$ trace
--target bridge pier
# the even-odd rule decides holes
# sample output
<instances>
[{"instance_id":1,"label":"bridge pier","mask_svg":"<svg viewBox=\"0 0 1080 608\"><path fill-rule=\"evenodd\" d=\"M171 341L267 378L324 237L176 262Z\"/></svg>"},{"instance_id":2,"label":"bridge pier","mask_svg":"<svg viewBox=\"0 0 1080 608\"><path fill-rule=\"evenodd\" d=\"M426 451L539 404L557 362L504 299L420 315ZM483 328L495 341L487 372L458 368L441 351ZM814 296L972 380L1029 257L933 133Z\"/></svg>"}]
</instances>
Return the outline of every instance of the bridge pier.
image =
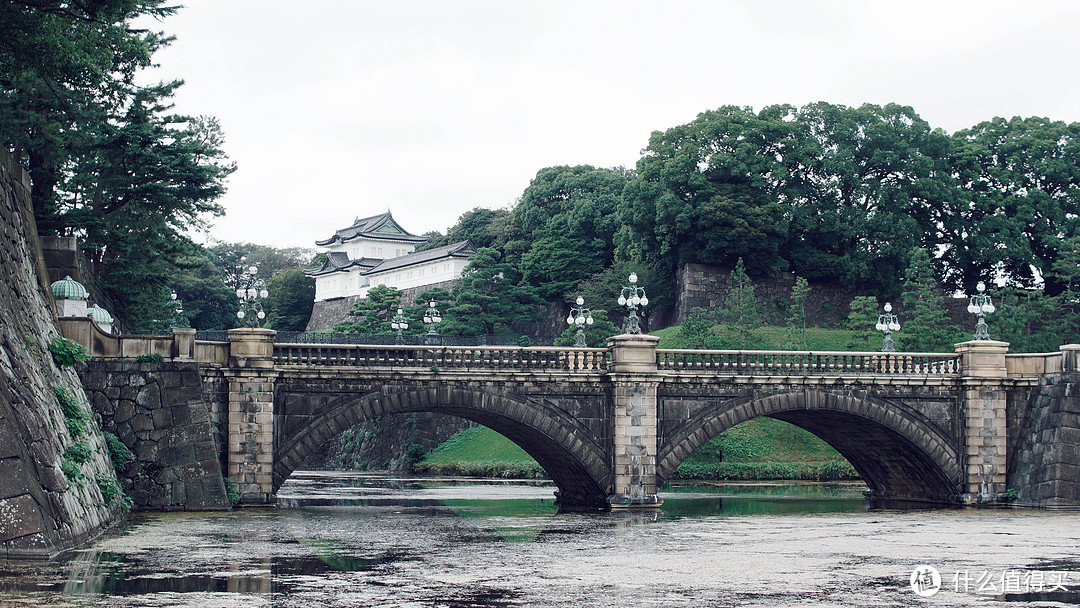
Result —
<instances>
[{"instance_id":1,"label":"bridge pier","mask_svg":"<svg viewBox=\"0 0 1080 608\"><path fill-rule=\"evenodd\" d=\"M657 509L662 503L657 494L658 413L657 392L659 381L657 377L656 348L659 338L646 335L622 335L610 338L607 343L612 350L610 373L613 391L612 435L613 480L608 502L612 509Z\"/></svg>"},{"instance_id":2,"label":"bridge pier","mask_svg":"<svg viewBox=\"0 0 1080 608\"><path fill-rule=\"evenodd\" d=\"M962 452L963 481L960 498L962 503L969 504L995 501L1000 494L1006 491L1007 455L1007 422L1006 411L1007 391L1004 381L1007 376L1005 358L1009 344L1004 342L981 340L956 344L963 371L961 400L962 426L965 446Z\"/></svg>"},{"instance_id":3,"label":"bridge pier","mask_svg":"<svg viewBox=\"0 0 1080 608\"><path fill-rule=\"evenodd\" d=\"M256 328L242 328L228 331L229 347L229 367L222 371L229 384L228 413L228 476L236 483L241 504L272 504L275 500L273 485L274 441L274 384L280 372L273 368L273 346L275 331Z\"/></svg>"}]
</instances>

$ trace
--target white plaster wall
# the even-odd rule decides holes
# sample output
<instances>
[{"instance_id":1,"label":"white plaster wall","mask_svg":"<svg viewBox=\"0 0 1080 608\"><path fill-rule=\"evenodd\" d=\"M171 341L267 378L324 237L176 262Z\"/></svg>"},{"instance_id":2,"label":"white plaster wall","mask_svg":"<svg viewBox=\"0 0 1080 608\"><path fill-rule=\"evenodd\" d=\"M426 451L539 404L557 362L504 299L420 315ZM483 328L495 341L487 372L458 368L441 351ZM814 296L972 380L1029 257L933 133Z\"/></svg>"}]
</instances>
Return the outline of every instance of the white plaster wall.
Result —
<instances>
[{"instance_id":1,"label":"white plaster wall","mask_svg":"<svg viewBox=\"0 0 1080 608\"><path fill-rule=\"evenodd\" d=\"M354 260L360 258L390 259L412 253L415 248L415 244L381 240L355 239L343 243L339 241L328 247L329 251L346 253L350 259Z\"/></svg>"},{"instance_id":2,"label":"white plaster wall","mask_svg":"<svg viewBox=\"0 0 1080 608\"><path fill-rule=\"evenodd\" d=\"M372 285L385 285L404 290L410 288L439 283L460 278L462 270L468 263L468 259L458 258L448 258L427 263L415 265L385 272L367 275Z\"/></svg>"}]
</instances>

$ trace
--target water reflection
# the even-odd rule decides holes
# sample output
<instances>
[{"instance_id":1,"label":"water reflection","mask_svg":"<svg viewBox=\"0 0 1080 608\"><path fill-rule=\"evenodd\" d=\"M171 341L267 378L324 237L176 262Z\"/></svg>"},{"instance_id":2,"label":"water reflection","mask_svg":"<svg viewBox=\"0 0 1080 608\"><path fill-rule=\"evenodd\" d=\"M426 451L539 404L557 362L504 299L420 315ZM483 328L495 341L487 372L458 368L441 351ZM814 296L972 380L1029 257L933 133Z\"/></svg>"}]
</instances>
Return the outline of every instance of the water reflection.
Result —
<instances>
[{"instance_id":1,"label":"water reflection","mask_svg":"<svg viewBox=\"0 0 1080 608\"><path fill-rule=\"evenodd\" d=\"M170 513L133 516L122 529L88 548L48 562L0 562L0 606L191 606L199 608L245 606L560 606L836 605L912 605L921 603L906 586L913 564L933 563L945 574L962 570L1022 568L1067 572L1080 571L1080 514L963 510L869 512L858 484L673 484L663 492L663 510L598 514L559 514L554 506L553 487L547 483L449 479L437 480L354 474L301 473L288 480L276 509L244 509L228 513ZM1011 594L997 597L942 590L942 605L986 605L987 600L1044 606L1047 601L1076 603L1079 574L1069 579L1070 588L1053 597Z\"/></svg>"},{"instance_id":2,"label":"water reflection","mask_svg":"<svg viewBox=\"0 0 1080 608\"><path fill-rule=\"evenodd\" d=\"M765 483L760 484L704 483L692 483L670 484L661 495L665 499L662 511L665 518L693 517L706 517L720 515L750 515L849 512L865 511L868 507L861 490L865 487L861 484L809 483L791 483L787 484Z\"/></svg>"}]
</instances>

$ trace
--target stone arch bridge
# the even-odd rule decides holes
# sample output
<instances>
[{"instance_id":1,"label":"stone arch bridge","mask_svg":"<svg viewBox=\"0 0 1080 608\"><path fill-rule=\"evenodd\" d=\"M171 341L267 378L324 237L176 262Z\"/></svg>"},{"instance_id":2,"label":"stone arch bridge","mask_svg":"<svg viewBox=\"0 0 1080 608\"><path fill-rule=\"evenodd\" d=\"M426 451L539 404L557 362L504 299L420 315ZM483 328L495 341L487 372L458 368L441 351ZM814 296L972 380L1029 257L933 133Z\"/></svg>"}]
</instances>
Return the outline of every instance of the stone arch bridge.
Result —
<instances>
[{"instance_id":1,"label":"stone arch bridge","mask_svg":"<svg viewBox=\"0 0 1080 608\"><path fill-rule=\"evenodd\" d=\"M157 350L174 359L197 361L205 386L213 386L223 439L222 458L245 503L268 503L295 468L342 431L366 419L392 413L435 412L463 417L498 431L532 455L556 483L559 507L575 511L659 506L657 491L687 456L726 429L758 416L776 417L813 432L837 449L859 472L874 497L959 504L996 500L1006 489L1007 456L1015 443L1021 410L1042 377L1076 364L1074 347L1046 355L1008 355L1005 342L968 341L949 354L659 350L653 336L617 335L605 349L486 347L446 347L274 344L274 331L258 329L229 330L227 343L195 341L193 330L178 330L155 345L146 338L109 338L90 327L76 338L98 356L133 356Z\"/></svg>"}]
</instances>

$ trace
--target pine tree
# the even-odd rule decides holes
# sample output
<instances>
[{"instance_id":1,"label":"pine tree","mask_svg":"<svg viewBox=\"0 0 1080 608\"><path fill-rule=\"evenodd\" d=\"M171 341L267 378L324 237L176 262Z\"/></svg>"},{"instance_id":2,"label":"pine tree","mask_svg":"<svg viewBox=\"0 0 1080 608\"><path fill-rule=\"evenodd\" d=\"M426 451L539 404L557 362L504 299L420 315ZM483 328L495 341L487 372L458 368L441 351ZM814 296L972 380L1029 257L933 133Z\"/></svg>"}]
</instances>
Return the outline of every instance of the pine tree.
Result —
<instances>
[{"instance_id":1,"label":"pine tree","mask_svg":"<svg viewBox=\"0 0 1080 608\"><path fill-rule=\"evenodd\" d=\"M598 348L606 347L608 338L623 332L607 318L607 311L595 309L591 311L594 322L584 327L587 347ZM554 346L572 346L575 342L577 330L577 326L568 326L554 342Z\"/></svg>"},{"instance_id":2,"label":"pine tree","mask_svg":"<svg viewBox=\"0 0 1080 608\"><path fill-rule=\"evenodd\" d=\"M344 333L374 334L391 332L390 321L400 305L401 293L399 289L383 285L379 285L370 289L366 297L358 301L348 313L352 319L335 324L334 331Z\"/></svg>"},{"instance_id":3,"label":"pine tree","mask_svg":"<svg viewBox=\"0 0 1080 608\"><path fill-rule=\"evenodd\" d=\"M797 276L792 291L786 322L786 348L807 350L806 339L807 320L806 315L806 305L810 290L807 279Z\"/></svg>"},{"instance_id":4,"label":"pine tree","mask_svg":"<svg viewBox=\"0 0 1080 608\"><path fill-rule=\"evenodd\" d=\"M902 323L904 330L901 340L904 350L916 352L947 352L952 349L951 337L957 335L957 329L947 325L948 318L946 313L943 293L934 275L929 254L925 249L919 248L913 251L910 263L906 272L903 291L903 302L910 318Z\"/></svg>"},{"instance_id":5,"label":"pine tree","mask_svg":"<svg viewBox=\"0 0 1080 608\"><path fill-rule=\"evenodd\" d=\"M747 349L751 342L753 330L760 324L760 311L755 299L755 289L746 272L744 262L740 256L730 276L731 288L723 304L717 311L718 320L736 333L737 341L742 349Z\"/></svg>"},{"instance_id":6,"label":"pine tree","mask_svg":"<svg viewBox=\"0 0 1080 608\"><path fill-rule=\"evenodd\" d=\"M461 283L452 291L452 300L444 314L444 333L455 335L492 335L499 326L505 327L514 322L529 322L539 319L542 301L531 287L517 285L512 280L513 268L501 259L501 253L493 248L479 248L462 274Z\"/></svg>"},{"instance_id":7,"label":"pine tree","mask_svg":"<svg viewBox=\"0 0 1080 608\"><path fill-rule=\"evenodd\" d=\"M676 339L676 348L691 349L706 349L717 348L717 340L713 332L714 322L710 313L707 309L694 307L683 321L679 328Z\"/></svg>"},{"instance_id":8,"label":"pine tree","mask_svg":"<svg viewBox=\"0 0 1080 608\"><path fill-rule=\"evenodd\" d=\"M844 328L856 334L849 343L849 348L868 351L878 350L872 342L877 333L875 328L879 313L877 299L872 296L856 296L849 305L849 312L843 324Z\"/></svg>"}]
</instances>

